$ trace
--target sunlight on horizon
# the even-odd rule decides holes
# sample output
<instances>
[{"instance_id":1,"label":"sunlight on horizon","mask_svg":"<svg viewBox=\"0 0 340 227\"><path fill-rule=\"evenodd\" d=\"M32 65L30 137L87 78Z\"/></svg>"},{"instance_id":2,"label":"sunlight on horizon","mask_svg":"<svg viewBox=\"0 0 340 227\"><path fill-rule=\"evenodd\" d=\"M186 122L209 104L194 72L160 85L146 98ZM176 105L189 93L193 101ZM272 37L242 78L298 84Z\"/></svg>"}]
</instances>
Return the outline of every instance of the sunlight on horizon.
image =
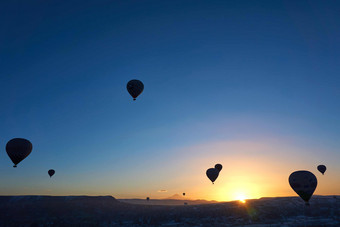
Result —
<instances>
[{"instance_id":1,"label":"sunlight on horizon","mask_svg":"<svg viewBox=\"0 0 340 227\"><path fill-rule=\"evenodd\" d=\"M235 199L240 201L241 203L245 203L246 201L246 199L248 199L241 191L240 194L238 194L235 198Z\"/></svg>"},{"instance_id":2,"label":"sunlight on horizon","mask_svg":"<svg viewBox=\"0 0 340 227\"><path fill-rule=\"evenodd\" d=\"M338 176L338 167L329 160L327 162L332 170L321 176L316 170L317 156L311 156L305 155L313 149L311 147L295 144L291 141L267 138L255 140L213 141L174 149L164 150L163 153L168 155L160 158L156 156L149 160L147 167L138 169L138 174L130 168L124 172L124 177L111 166L104 166L99 173L91 173L91 180L87 180L89 175L77 176L59 171L53 180L46 178L44 183L40 183L41 187L34 187L34 182L28 182L27 187L18 189L14 187L3 188L3 193L20 195L24 194L77 195L111 195L116 198L143 198L163 199L171 197L176 194L181 195L184 191L190 199L214 200L220 202L237 200L242 202L248 199L257 199L264 197L297 196L288 183L288 176L294 169L306 169L312 171L321 183L316 190L317 194L325 195L338 194L339 189ZM214 185L206 176L205 170L212 167L217 163L221 163L223 167ZM153 169L159 170L159 174L154 178L148 178ZM129 160L132 166L142 165L139 160ZM162 159L167 159L169 168L163 165ZM181 159L172 159L168 157L181 155ZM76 181L80 184L76 187L70 183ZM308 160L309 163L301 165L300 162ZM20 168L29 168L25 165ZM106 180L109 175L110 181ZM162 193L158 192L162 189Z\"/></svg>"}]
</instances>

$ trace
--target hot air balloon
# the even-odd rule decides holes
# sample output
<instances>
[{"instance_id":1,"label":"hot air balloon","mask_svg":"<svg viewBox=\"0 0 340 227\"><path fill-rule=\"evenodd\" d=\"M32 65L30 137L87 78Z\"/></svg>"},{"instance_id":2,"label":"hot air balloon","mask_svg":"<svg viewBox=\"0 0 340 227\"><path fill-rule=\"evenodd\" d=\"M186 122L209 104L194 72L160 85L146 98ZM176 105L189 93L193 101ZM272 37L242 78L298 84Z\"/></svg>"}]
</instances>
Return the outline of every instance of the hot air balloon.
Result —
<instances>
[{"instance_id":1,"label":"hot air balloon","mask_svg":"<svg viewBox=\"0 0 340 227\"><path fill-rule=\"evenodd\" d=\"M185 196L185 193L183 193L183 196Z\"/></svg>"},{"instance_id":2,"label":"hot air balloon","mask_svg":"<svg viewBox=\"0 0 340 227\"><path fill-rule=\"evenodd\" d=\"M289 177L289 183L293 190L305 201L306 205L310 206L309 205L309 201L315 190L317 186L317 179L314 174L308 171L302 170L300 171L296 171L292 173Z\"/></svg>"},{"instance_id":3,"label":"hot air balloon","mask_svg":"<svg viewBox=\"0 0 340 227\"><path fill-rule=\"evenodd\" d=\"M13 168L14 167L17 167L17 163L18 164L30 154L32 150L32 144L29 140L20 138L14 138L7 142L6 147L6 151L8 155L14 164Z\"/></svg>"},{"instance_id":4,"label":"hot air balloon","mask_svg":"<svg viewBox=\"0 0 340 227\"><path fill-rule=\"evenodd\" d=\"M148 202L150 198L148 197L146 199Z\"/></svg>"},{"instance_id":5,"label":"hot air balloon","mask_svg":"<svg viewBox=\"0 0 340 227\"><path fill-rule=\"evenodd\" d=\"M51 169L48 171L49 176L51 177L55 174L55 170Z\"/></svg>"},{"instance_id":6,"label":"hot air balloon","mask_svg":"<svg viewBox=\"0 0 340 227\"><path fill-rule=\"evenodd\" d=\"M216 164L215 166L215 170L216 169L220 172L222 169L222 165L220 164Z\"/></svg>"},{"instance_id":7,"label":"hot air balloon","mask_svg":"<svg viewBox=\"0 0 340 227\"><path fill-rule=\"evenodd\" d=\"M133 100L137 100L135 99L141 94L144 89L144 86L142 82L138 80L133 79L135 80L130 80L127 84L127 89L129 93L133 98Z\"/></svg>"},{"instance_id":8,"label":"hot air balloon","mask_svg":"<svg viewBox=\"0 0 340 227\"><path fill-rule=\"evenodd\" d=\"M324 174L326 170L326 166L324 165L320 165L317 167L318 171L320 171L324 176Z\"/></svg>"},{"instance_id":9,"label":"hot air balloon","mask_svg":"<svg viewBox=\"0 0 340 227\"><path fill-rule=\"evenodd\" d=\"M211 180L214 185L214 182L217 178L219 174L219 171L217 169L213 168L209 168L206 172L207 177Z\"/></svg>"}]
</instances>

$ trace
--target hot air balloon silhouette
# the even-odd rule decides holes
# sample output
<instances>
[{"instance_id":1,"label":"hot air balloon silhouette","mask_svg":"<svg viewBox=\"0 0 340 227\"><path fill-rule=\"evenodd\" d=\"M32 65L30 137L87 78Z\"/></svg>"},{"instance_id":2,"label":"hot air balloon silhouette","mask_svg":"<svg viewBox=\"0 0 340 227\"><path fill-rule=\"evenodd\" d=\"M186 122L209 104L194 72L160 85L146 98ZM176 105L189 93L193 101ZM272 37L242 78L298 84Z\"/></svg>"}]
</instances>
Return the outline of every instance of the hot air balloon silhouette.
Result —
<instances>
[{"instance_id":1,"label":"hot air balloon silhouette","mask_svg":"<svg viewBox=\"0 0 340 227\"><path fill-rule=\"evenodd\" d=\"M308 171L302 170L300 171L296 171L292 173L289 177L289 183L292 188L305 202L308 207L309 205L309 201L315 190L317 186L317 179L314 174Z\"/></svg>"},{"instance_id":2,"label":"hot air balloon silhouette","mask_svg":"<svg viewBox=\"0 0 340 227\"><path fill-rule=\"evenodd\" d=\"M326 166L324 165L320 165L318 166L317 167L318 171L320 171L324 176L324 174L326 170Z\"/></svg>"},{"instance_id":3,"label":"hot air balloon silhouette","mask_svg":"<svg viewBox=\"0 0 340 227\"><path fill-rule=\"evenodd\" d=\"M183 193L183 195L184 197L186 193Z\"/></svg>"},{"instance_id":4,"label":"hot air balloon silhouette","mask_svg":"<svg viewBox=\"0 0 340 227\"><path fill-rule=\"evenodd\" d=\"M50 177L50 178L55 174L55 170L51 169L48 171L48 173Z\"/></svg>"},{"instance_id":5,"label":"hot air balloon silhouette","mask_svg":"<svg viewBox=\"0 0 340 227\"><path fill-rule=\"evenodd\" d=\"M133 100L137 100L135 99L143 92L144 88L144 86L142 82L138 80L134 79L135 80L130 80L127 84L127 89L129 93L133 98Z\"/></svg>"},{"instance_id":6,"label":"hot air balloon silhouette","mask_svg":"<svg viewBox=\"0 0 340 227\"><path fill-rule=\"evenodd\" d=\"M216 164L215 166L215 170L216 169L220 172L222 169L222 165L220 164Z\"/></svg>"},{"instance_id":7,"label":"hot air balloon silhouette","mask_svg":"<svg viewBox=\"0 0 340 227\"><path fill-rule=\"evenodd\" d=\"M6 151L8 155L14 164L13 168L14 167L18 167L16 166L31 153L32 149L32 144L29 140L21 138L14 138L7 142L6 147Z\"/></svg>"},{"instance_id":8,"label":"hot air balloon silhouette","mask_svg":"<svg viewBox=\"0 0 340 227\"><path fill-rule=\"evenodd\" d=\"M217 169L213 168L209 168L206 172L207 177L211 180L214 185L214 182L217 178L219 174L219 171Z\"/></svg>"}]
</instances>

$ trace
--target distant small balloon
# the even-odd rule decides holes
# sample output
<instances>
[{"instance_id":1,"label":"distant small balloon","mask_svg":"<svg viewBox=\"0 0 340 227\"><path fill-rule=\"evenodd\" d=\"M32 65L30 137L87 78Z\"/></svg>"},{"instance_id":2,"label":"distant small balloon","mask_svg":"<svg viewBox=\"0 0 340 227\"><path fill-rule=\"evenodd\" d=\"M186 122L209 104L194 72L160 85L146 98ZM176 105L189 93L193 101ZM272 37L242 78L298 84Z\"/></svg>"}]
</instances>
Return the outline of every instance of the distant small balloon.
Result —
<instances>
[{"instance_id":1,"label":"distant small balloon","mask_svg":"<svg viewBox=\"0 0 340 227\"><path fill-rule=\"evenodd\" d=\"M31 152L33 147L31 142L29 140L21 138L14 138L7 142L6 147L6 151L8 155L14 164L13 168L14 167L17 167L18 164L28 156Z\"/></svg>"},{"instance_id":2,"label":"distant small balloon","mask_svg":"<svg viewBox=\"0 0 340 227\"><path fill-rule=\"evenodd\" d=\"M51 169L48 171L49 176L51 177L55 174L55 170Z\"/></svg>"},{"instance_id":3,"label":"distant small balloon","mask_svg":"<svg viewBox=\"0 0 340 227\"><path fill-rule=\"evenodd\" d=\"M150 198L148 197L146 199L148 202Z\"/></svg>"},{"instance_id":4,"label":"distant small balloon","mask_svg":"<svg viewBox=\"0 0 340 227\"><path fill-rule=\"evenodd\" d=\"M309 201L315 190L317 186L317 179L314 174L308 171L300 170L302 171L296 171L292 173L289 177L289 183L292 188L306 203L306 205L309 205Z\"/></svg>"},{"instance_id":5,"label":"distant small balloon","mask_svg":"<svg viewBox=\"0 0 340 227\"><path fill-rule=\"evenodd\" d=\"M222 169L222 165L220 164L216 164L215 166L215 170L216 169L220 172Z\"/></svg>"},{"instance_id":6,"label":"distant small balloon","mask_svg":"<svg viewBox=\"0 0 340 227\"><path fill-rule=\"evenodd\" d=\"M135 80L130 80L127 84L127 89L129 93L133 98L133 100L137 100L135 99L142 93L144 89L144 84L139 80L137 80L133 79Z\"/></svg>"},{"instance_id":7,"label":"distant small balloon","mask_svg":"<svg viewBox=\"0 0 340 227\"><path fill-rule=\"evenodd\" d=\"M214 182L217 178L219 174L219 171L217 169L213 168L209 168L206 172L207 177L212 181L213 184Z\"/></svg>"},{"instance_id":8,"label":"distant small balloon","mask_svg":"<svg viewBox=\"0 0 340 227\"><path fill-rule=\"evenodd\" d=\"M186 193L183 193L183 195L184 197Z\"/></svg>"},{"instance_id":9,"label":"distant small balloon","mask_svg":"<svg viewBox=\"0 0 340 227\"><path fill-rule=\"evenodd\" d=\"M320 165L317 167L318 171L320 171L324 176L324 174L326 170L326 166L324 165Z\"/></svg>"}]
</instances>

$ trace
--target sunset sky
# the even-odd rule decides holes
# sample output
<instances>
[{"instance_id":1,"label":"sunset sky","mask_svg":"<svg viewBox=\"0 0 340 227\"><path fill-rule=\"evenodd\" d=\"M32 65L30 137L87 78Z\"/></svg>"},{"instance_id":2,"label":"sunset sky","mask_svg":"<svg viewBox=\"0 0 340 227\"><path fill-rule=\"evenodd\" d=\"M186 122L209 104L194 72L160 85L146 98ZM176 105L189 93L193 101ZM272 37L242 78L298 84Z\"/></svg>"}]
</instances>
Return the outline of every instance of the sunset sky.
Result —
<instances>
[{"instance_id":1,"label":"sunset sky","mask_svg":"<svg viewBox=\"0 0 340 227\"><path fill-rule=\"evenodd\" d=\"M0 1L0 149L0 195L111 195L117 198L164 198L185 192L188 198L224 201L239 199L296 195L287 182L290 173L297 170L309 170L317 176L318 184L315 195L340 195L340 1L254 1L148 0L54 1L50 0L24 1ZM16 137L29 139L33 145L33 152L15 168L4 150L7 141ZM144 82L144 91L135 103L126 90L126 83L133 78ZM224 167L213 186L207 177L205 171L220 162ZM327 170L324 176L315 169L320 164L327 165ZM52 167L57 173L50 179L46 173Z\"/></svg>"}]
</instances>

